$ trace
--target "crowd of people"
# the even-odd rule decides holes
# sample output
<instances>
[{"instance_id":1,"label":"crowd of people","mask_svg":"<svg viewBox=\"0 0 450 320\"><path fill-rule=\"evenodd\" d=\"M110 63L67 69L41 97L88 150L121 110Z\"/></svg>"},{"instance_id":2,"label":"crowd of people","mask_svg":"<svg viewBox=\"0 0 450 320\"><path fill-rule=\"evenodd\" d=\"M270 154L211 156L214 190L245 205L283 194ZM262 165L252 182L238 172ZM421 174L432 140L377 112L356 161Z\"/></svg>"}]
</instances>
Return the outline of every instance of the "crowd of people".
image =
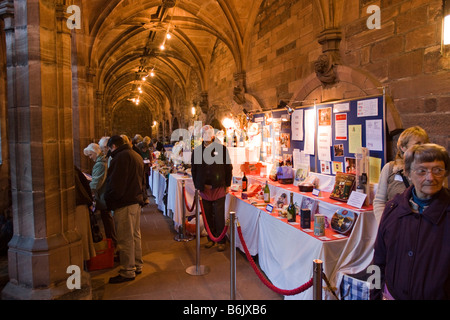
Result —
<instances>
[{"instance_id":1,"label":"crowd of people","mask_svg":"<svg viewBox=\"0 0 450 320\"><path fill-rule=\"evenodd\" d=\"M147 193L149 172L153 158L153 150L165 151L160 141L136 134L132 140L126 135L117 135L109 137L102 137L98 143L90 143L84 150L84 154L94 162L90 179L75 166L76 208L77 228L82 236L83 258L85 262L96 256L94 245L95 240L93 236L92 225L92 215L99 210L106 238L111 239L114 250L115 259L119 261L120 265L119 275L109 279L109 283L119 283L134 280L136 276L141 273L143 264L141 244L140 225L140 217L141 209L150 202Z\"/></svg>"},{"instance_id":2,"label":"crowd of people","mask_svg":"<svg viewBox=\"0 0 450 320\"><path fill-rule=\"evenodd\" d=\"M444 180L449 174L450 158L447 150L442 146L431 143L427 133L421 127L415 126L403 131L398 140L396 157L382 168L376 195L373 203L378 231L374 247L373 264L380 267L382 287L371 291L371 299L450 299L450 190L444 186ZM140 210L148 201L147 194L149 169L151 165L153 150L165 152L162 143L137 134L133 139L123 136L103 137L98 144L92 143L83 151L94 163L91 181L86 189L86 183L82 183L82 175L76 170L78 185L91 192L81 192L81 187L77 188L77 204L91 209L94 202L100 211L107 237L112 239L119 253L121 267L119 275L110 279L110 284L133 280L142 270L142 255L140 233ZM193 185L200 192L207 222L215 238L220 234L225 224L225 198L232 181L232 169L227 148L215 140L214 130L210 125L201 128L202 144L193 149L191 162ZM88 245L83 248L87 258L92 254L92 248ZM225 248L225 238L219 242L218 250L222 252ZM208 236L207 248L213 247L216 243ZM205 153L220 161L205 161ZM88 226L84 223L79 227L86 230Z\"/></svg>"}]
</instances>

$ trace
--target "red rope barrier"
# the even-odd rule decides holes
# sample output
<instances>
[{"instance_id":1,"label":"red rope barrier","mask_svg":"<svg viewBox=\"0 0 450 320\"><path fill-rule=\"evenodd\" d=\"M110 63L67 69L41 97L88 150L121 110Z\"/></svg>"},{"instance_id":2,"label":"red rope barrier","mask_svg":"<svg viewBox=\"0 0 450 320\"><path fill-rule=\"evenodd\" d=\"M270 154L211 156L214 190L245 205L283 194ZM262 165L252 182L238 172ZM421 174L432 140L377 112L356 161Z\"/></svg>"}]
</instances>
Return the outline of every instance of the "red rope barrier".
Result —
<instances>
[{"instance_id":1,"label":"red rope barrier","mask_svg":"<svg viewBox=\"0 0 450 320\"><path fill-rule=\"evenodd\" d=\"M228 225L225 226L221 234L217 238L212 235L212 233L207 222L204 209L203 206L202 200L200 198L200 204L202 216L204 223L206 229L209 237L212 241L217 242L221 241L224 237L226 234L228 230Z\"/></svg>"},{"instance_id":2,"label":"red rope barrier","mask_svg":"<svg viewBox=\"0 0 450 320\"><path fill-rule=\"evenodd\" d=\"M312 287L313 283L313 277L307 282L301 286L297 288L290 290L286 290L277 288L267 279L266 279L257 266L250 254L243 237L241 227L238 225L237 229L240 240L243 247L248 260L256 273L262 282L269 288L275 292L284 295L295 295L300 293Z\"/></svg>"},{"instance_id":3,"label":"red rope barrier","mask_svg":"<svg viewBox=\"0 0 450 320\"><path fill-rule=\"evenodd\" d=\"M184 187L183 189L184 197L185 205L188 211L191 212L192 212L195 207L196 203L195 198L194 196L194 200L191 208L189 208L189 204L188 206L185 190L186 191Z\"/></svg>"}]
</instances>

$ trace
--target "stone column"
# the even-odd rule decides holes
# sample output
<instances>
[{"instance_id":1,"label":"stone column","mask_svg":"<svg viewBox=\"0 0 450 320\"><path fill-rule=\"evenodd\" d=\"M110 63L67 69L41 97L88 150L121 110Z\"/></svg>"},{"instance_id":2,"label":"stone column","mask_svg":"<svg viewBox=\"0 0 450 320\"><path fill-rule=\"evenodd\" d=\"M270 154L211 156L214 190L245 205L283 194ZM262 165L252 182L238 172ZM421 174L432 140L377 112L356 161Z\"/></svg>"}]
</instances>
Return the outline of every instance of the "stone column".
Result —
<instances>
[{"instance_id":1,"label":"stone column","mask_svg":"<svg viewBox=\"0 0 450 320\"><path fill-rule=\"evenodd\" d=\"M14 235L9 244L8 258L9 282L2 292L2 299L77 299L90 298L91 292L89 277L83 270L81 238L74 226L75 201L73 160L71 86L71 52L70 31L66 26L65 8L60 1L34 0L14 0L14 10L4 19L5 23L7 62L7 97L9 144L11 165L11 185L13 208ZM81 289L70 289L66 286L69 275L66 270L70 265L78 266L81 270Z\"/></svg>"}]
</instances>

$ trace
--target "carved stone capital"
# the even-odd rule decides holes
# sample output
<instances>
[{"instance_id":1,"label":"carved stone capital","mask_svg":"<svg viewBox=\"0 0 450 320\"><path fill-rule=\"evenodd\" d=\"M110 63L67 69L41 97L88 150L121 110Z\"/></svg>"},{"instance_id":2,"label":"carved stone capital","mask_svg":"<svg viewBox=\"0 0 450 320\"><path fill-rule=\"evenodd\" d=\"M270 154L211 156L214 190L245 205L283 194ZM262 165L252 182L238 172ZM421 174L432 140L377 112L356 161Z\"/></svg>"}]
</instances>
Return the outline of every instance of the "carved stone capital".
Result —
<instances>
[{"instance_id":1,"label":"carved stone capital","mask_svg":"<svg viewBox=\"0 0 450 320\"><path fill-rule=\"evenodd\" d=\"M342 38L342 34L340 30L338 29L325 29L319 34L318 41L322 46L322 52L325 53L331 51L335 51L339 52L340 43Z\"/></svg>"},{"instance_id":2,"label":"carved stone capital","mask_svg":"<svg viewBox=\"0 0 450 320\"><path fill-rule=\"evenodd\" d=\"M201 94L201 102L200 100L199 104L203 113L208 113L209 106L208 99L208 92L204 91Z\"/></svg>"},{"instance_id":3,"label":"carved stone capital","mask_svg":"<svg viewBox=\"0 0 450 320\"><path fill-rule=\"evenodd\" d=\"M14 17L14 0L2 0L4 1L0 1L0 19L4 19L8 17Z\"/></svg>"}]
</instances>

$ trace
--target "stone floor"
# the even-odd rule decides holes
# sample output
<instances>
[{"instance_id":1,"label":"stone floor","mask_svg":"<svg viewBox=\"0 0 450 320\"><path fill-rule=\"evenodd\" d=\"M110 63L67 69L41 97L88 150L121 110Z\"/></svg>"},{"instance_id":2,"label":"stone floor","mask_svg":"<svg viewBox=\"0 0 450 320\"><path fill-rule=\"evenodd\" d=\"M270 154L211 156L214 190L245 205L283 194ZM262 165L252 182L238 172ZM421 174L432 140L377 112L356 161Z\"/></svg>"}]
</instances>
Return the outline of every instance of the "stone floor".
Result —
<instances>
[{"instance_id":1,"label":"stone floor","mask_svg":"<svg viewBox=\"0 0 450 320\"><path fill-rule=\"evenodd\" d=\"M207 250L203 246L207 241L206 237L201 237L200 264L209 268L209 273L202 275L191 275L186 272L187 267L196 266L196 240L185 242L180 242L173 240L176 235L172 220L160 212L151 198L150 206L144 208L141 218L141 227L144 267L142 274L138 275L134 281L117 284L109 284L108 281L111 276L117 275L119 268L117 262L114 268L94 271L91 272L92 300L229 300L231 295L230 288L230 247L228 242L225 251L219 253L216 246ZM236 300L282 300L283 296L276 293L263 284L254 271L244 254L237 249L236 258ZM1 256L0 261L0 292L8 281L6 256Z\"/></svg>"},{"instance_id":2,"label":"stone floor","mask_svg":"<svg viewBox=\"0 0 450 320\"><path fill-rule=\"evenodd\" d=\"M187 267L196 266L196 239L188 242L180 242L173 240L176 235L172 220L157 210L155 204L151 203L149 207L144 208L141 218L141 227L144 264L143 272L133 281L120 284L108 284L109 277L116 275L118 268L91 272L93 295L93 300L125 300L129 299L138 300L230 300L230 247L228 242L225 252L217 252L217 246L206 250L203 246L207 241L206 237L201 237L200 264L209 268L209 273L202 275L191 275L186 272ZM236 300L280 300L284 298L266 287L257 276L244 254L238 250L236 254Z\"/></svg>"}]
</instances>

